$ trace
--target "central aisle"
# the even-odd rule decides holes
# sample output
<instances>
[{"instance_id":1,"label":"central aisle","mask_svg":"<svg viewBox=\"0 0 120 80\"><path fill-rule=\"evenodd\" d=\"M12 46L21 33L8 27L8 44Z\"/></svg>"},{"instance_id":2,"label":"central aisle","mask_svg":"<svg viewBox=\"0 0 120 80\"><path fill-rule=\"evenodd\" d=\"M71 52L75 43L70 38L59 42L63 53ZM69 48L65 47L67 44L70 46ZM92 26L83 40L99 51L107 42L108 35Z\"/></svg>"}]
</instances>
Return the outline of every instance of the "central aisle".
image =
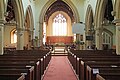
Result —
<instances>
[{"instance_id":1,"label":"central aisle","mask_svg":"<svg viewBox=\"0 0 120 80\"><path fill-rule=\"evenodd\" d=\"M77 80L76 76L73 71L68 61L67 56L53 56L51 59L50 65L49 65L48 69L45 74L43 80Z\"/></svg>"}]
</instances>

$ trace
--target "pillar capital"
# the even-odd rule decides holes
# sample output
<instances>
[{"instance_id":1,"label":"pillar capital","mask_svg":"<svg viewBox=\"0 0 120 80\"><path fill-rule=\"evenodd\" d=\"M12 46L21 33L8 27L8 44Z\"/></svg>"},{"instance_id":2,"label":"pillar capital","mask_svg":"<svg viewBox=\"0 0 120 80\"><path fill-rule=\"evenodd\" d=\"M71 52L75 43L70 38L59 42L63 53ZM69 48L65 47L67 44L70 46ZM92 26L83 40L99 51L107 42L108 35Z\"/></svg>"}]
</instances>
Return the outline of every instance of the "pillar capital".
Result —
<instances>
[{"instance_id":1,"label":"pillar capital","mask_svg":"<svg viewBox=\"0 0 120 80\"><path fill-rule=\"evenodd\" d=\"M3 26L5 26L0 24L0 55L3 55L4 50L3 52L4 41L3 38L4 40L3 36L4 38Z\"/></svg>"},{"instance_id":2,"label":"pillar capital","mask_svg":"<svg viewBox=\"0 0 120 80\"><path fill-rule=\"evenodd\" d=\"M0 19L0 27L3 27L5 22L4 20Z\"/></svg>"}]
</instances>

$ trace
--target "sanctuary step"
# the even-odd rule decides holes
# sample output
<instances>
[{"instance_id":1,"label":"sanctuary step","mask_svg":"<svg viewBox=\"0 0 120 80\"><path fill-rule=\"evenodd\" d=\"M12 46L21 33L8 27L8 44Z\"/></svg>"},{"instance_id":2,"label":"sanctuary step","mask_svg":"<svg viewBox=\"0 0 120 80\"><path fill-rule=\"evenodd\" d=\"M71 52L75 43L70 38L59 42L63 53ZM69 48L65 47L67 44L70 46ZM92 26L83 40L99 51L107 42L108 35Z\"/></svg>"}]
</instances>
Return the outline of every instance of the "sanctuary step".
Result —
<instances>
[{"instance_id":1,"label":"sanctuary step","mask_svg":"<svg viewBox=\"0 0 120 80\"><path fill-rule=\"evenodd\" d=\"M65 47L55 47L54 50L53 50L51 55L54 56L67 56L68 54L66 50L65 51Z\"/></svg>"}]
</instances>

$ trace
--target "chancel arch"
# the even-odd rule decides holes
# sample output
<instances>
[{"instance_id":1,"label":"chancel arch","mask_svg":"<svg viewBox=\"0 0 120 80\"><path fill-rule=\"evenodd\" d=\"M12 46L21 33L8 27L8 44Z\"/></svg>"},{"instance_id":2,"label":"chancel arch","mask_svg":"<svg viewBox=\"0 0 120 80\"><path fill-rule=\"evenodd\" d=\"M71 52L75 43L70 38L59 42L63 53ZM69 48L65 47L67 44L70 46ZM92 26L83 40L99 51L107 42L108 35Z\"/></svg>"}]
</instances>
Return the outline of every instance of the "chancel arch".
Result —
<instances>
[{"instance_id":1,"label":"chancel arch","mask_svg":"<svg viewBox=\"0 0 120 80\"><path fill-rule=\"evenodd\" d=\"M39 30L40 34L40 38L43 38L42 34L43 36L42 30L43 32L43 27L42 27L45 21L46 25L47 26L48 26L48 22L49 18L53 13L59 11L57 12L61 11L65 13L67 13L67 14L70 18L72 21L70 25L72 25L73 22L79 22L79 17L78 13L76 9L72 3L73 2L67 3L67 0L64 1L60 0L55 1L57 0L51 0L53 1L48 1L48 2L44 7L41 12L42 12L40 15L40 20L39 24L40 26L40 32ZM55 7L55 5L59 6L60 7ZM63 5L60 4L61 2L62 4ZM41 42L41 39L40 40Z\"/></svg>"}]
</instances>

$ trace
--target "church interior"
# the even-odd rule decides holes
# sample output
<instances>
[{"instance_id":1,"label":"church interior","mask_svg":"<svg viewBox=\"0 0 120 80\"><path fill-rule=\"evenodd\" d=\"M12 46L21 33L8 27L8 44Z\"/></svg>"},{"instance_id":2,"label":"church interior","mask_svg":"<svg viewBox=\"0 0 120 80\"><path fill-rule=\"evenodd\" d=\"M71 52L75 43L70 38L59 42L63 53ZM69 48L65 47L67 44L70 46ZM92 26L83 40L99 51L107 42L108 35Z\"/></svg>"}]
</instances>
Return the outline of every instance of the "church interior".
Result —
<instances>
[{"instance_id":1,"label":"church interior","mask_svg":"<svg viewBox=\"0 0 120 80\"><path fill-rule=\"evenodd\" d=\"M0 80L119 80L120 78L120 47L120 9L119 11L120 5L120 0L1 0L0 3Z\"/></svg>"}]
</instances>

